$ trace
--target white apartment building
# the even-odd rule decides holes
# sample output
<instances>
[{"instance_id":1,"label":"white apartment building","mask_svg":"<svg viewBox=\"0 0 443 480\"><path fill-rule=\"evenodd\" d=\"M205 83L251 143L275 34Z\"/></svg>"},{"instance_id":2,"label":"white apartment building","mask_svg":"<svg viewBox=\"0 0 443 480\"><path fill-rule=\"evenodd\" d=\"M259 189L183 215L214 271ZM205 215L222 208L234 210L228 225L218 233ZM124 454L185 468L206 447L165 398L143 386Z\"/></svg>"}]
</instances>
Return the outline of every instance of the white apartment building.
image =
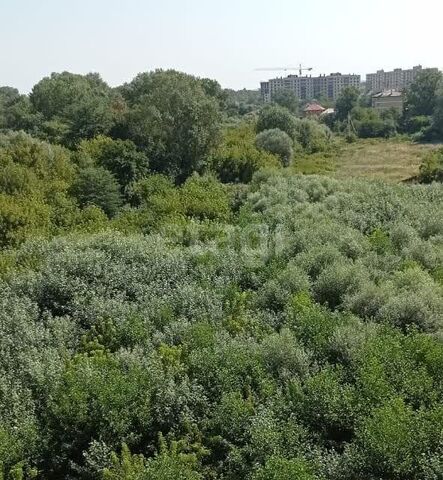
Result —
<instances>
[{"instance_id":1,"label":"white apartment building","mask_svg":"<svg viewBox=\"0 0 443 480\"><path fill-rule=\"evenodd\" d=\"M332 73L329 75L321 75L317 77L293 75L271 79L266 82L261 82L261 92L264 102L271 102L273 94L280 90L292 90L300 100L307 100L323 97L327 98L331 100L336 100L344 88L350 86L360 88L360 75L343 75L340 73Z\"/></svg>"},{"instance_id":2,"label":"white apartment building","mask_svg":"<svg viewBox=\"0 0 443 480\"><path fill-rule=\"evenodd\" d=\"M417 77L422 71L438 71L438 68L424 69L419 65L412 68L404 70L400 68L394 69L393 71L385 72L384 70L380 70L375 73L367 74L366 79L366 91L375 93L390 90L394 90L401 91L408 87Z\"/></svg>"}]
</instances>

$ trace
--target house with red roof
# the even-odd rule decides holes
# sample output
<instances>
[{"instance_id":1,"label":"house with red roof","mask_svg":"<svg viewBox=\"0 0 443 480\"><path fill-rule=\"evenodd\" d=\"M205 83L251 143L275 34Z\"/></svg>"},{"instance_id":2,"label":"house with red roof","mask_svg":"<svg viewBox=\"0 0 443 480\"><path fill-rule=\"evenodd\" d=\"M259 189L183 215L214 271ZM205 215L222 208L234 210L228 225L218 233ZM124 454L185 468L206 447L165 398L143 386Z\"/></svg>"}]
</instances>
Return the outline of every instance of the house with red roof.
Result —
<instances>
[{"instance_id":1,"label":"house with red roof","mask_svg":"<svg viewBox=\"0 0 443 480\"><path fill-rule=\"evenodd\" d=\"M314 102L312 103L308 103L303 110L304 116L307 117L319 117L326 109L319 104L319 103Z\"/></svg>"}]
</instances>

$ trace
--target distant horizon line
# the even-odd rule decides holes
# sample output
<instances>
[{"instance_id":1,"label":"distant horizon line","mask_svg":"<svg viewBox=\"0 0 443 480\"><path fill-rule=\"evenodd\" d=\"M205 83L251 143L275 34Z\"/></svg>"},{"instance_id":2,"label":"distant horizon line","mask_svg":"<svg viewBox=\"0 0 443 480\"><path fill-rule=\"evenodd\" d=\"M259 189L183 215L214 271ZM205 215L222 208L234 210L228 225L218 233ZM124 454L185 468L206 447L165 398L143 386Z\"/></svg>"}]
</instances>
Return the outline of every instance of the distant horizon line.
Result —
<instances>
[{"instance_id":1,"label":"distant horizon line","mask_svg":"<svg viewBox=\"0 0 443 480\"><path fill-rule=\"evenodd\" d=\"M99 70L78 71L70 70L66 68L57 70L52 70L42 76L33 86L42 79L50 76L54 73L61 73L66 72L81 75L85 75L93 73L99 74L102 79L112 88L116 88L132 81L138 75L143 73L154 72L158 70L168 71L173 70L193 76L197 78L206 78L217 81L223 89L238 91L246 90L253 91L260 91L260 87L244 86L240 87L228 86L223 85L215 76L201 75L187 71L184 69L168 66L159 66L145 70L141 70L133 75L131 79L118 82L109 82ZM411 70L420 66L423 70L436 69L443 72L443 67L423 67L421 63L410 67L397 67L390 69L380 68L373 72L367 73L343 73L339 70L329 73L322 73L306 75L291 74L289 73L285 76L281 76L269 77L268 80L263 79L258 81L259 83L268 81L272 79L283 78L293 75L302 78L328 76L336 74L345 75L360 75L362 83L366 82L368 75L375 74L379 72L391 73L397 70ZM0 84L0 87L7 87L16 88L22 94L28 94L32 92L32 87L28 90L22 90L10 84ZM287 71L296 69L288 68ZM268 70L271 72L274 70Z\"/></svg>"}]
</instances>

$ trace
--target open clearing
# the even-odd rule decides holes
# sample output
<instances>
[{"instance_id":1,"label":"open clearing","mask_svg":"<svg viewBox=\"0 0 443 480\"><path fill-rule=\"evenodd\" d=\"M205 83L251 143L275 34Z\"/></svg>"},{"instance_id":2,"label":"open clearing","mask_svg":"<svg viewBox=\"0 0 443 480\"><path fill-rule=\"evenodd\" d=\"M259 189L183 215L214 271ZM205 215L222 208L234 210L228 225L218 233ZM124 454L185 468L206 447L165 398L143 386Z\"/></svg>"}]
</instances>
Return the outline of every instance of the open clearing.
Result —
<instances>
[{"instance_id":1,"label":"open clearing","mask_svg":"<svg viewBox=\"0 0 443 480\"><path fill-rule=\"evenodd\" d=\"M335 170L334 175L339 178L360 177L366 177L384 180L394 182L405 181L418 175L420 165L424 155L432 149L439 145L427 144L418 144L402 140L362 140L345 147L334 161Z\"/></svg>"},{"instance_id":2,"label":"open clearing","mask_svg":"<svg viewBox=\"0 0 443 480\"><path fill-rule=\"evenodd\" d=\"M401 139L382 140L378 139L364 139L351 144L343 144L334 153L314 155L298 160L294 166L295 170L305 174L320 173L327 174L339 178L361 177L373 179L381 179L388 182L402 182L416 177L419 171L419 167L425 154L429 151L440 146L435 144L419 144Z\"/></svg>"}]
</instances>

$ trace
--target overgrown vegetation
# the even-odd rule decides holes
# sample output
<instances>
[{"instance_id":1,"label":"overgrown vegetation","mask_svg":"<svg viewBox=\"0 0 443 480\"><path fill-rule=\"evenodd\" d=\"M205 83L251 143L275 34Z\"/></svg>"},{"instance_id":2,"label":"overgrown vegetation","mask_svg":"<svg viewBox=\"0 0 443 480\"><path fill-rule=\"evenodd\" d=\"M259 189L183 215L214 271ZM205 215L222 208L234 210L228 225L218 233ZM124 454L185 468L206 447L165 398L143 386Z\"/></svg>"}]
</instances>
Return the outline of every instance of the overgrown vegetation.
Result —
<instances>
[{"instance_id":1,"label":"overgrown vegetation","mask_svg":"<svg viewBox=\"0 0 443 480\"><path fill-rule=\"evenodd\" d=\"M179 189L159 179L137 189L142 215L156 218L147 237L109 233L48 241L34 241L3 255L1 385L3 390L1 451L4 472L19 470L29 477L34 471L44 478L282 478L291 474L309 478L433 478L441 473L442 385L441 381L443 312L442 279L442 190L437 187L407 187L275 174L258 173L244 197L237 214L229 206L229 198L216 185L192 179ZM179 222L177 209L182 205L190 219ZM173 193L184 196L168 212Z\"/></svg>"},{"instance_id":2,"label":"overgrown vegetation","mask_svg":"<svg viewBox=\"0 0 443 480\"><path fill-rule=\"evenodd\" d=\"M291 97L282 95L279 104L255 109L257 98L249 92L226 92L215 82L178 73L162 71L144 74L118 89L111 89L96 75L55 74L41 81L27 97L9 88L0 89L0 269L0 479L147 480L279 480L296 478L306 480L435 480L443 477L443 343L443 191L441 185L400 185L295 174L296 169L309 168L336 153L338 132L316 121L296 118ZM423 181L439 180L441 153L438 149L430 155L421 171Z\"/></svg>"}]
</instances>

